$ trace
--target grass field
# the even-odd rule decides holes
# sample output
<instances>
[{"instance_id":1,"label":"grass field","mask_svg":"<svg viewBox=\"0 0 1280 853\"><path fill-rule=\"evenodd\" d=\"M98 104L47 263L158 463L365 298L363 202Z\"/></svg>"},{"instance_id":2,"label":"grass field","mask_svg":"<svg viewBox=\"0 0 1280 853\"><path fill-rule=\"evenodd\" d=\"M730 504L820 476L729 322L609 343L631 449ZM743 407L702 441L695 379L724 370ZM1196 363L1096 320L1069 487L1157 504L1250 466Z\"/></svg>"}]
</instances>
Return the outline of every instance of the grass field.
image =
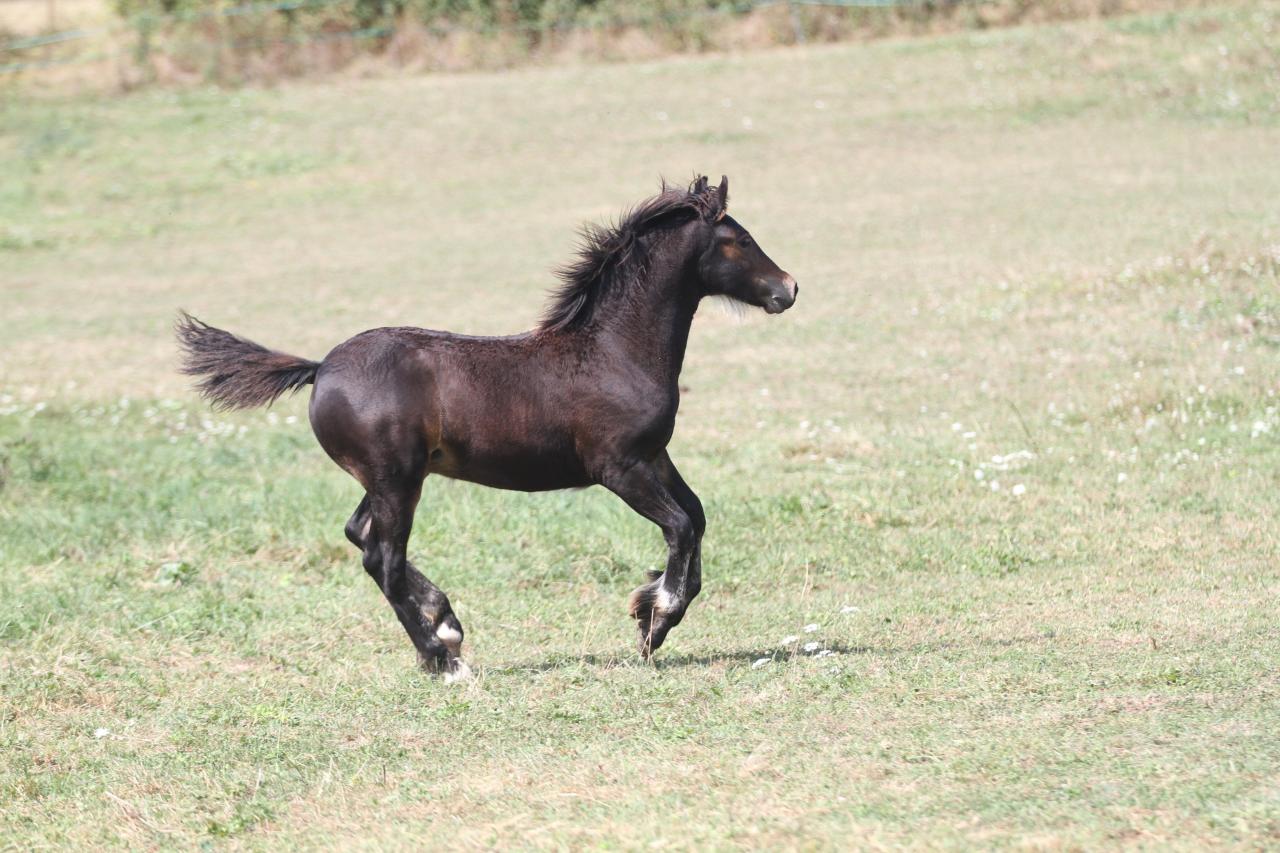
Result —
<instances>
[{"instance_id":1,"label":"grass field","mask_svg":"<svg viewBox=\"0 0 1280 853\"><path fill-rule=\"evenodd\" d=\"M1274 847L1280 845L1280 152L1280 4L948 37L589 68L298 85L269 90L152 91L103 101L8 97L0 116L0 847L731 847ZM659 533L603 490L528 496L429 480L410 554L449 593L465 626L476 680L450 688L416 671L411 647L341 532L360 492L315 446L300 397L261 413L211 415L177 377L170 325L177 307L286 351L317 357L357 330L394 323L500 334L529 326L581 220L600 219L694 169L731 175L734 213L803 287L796 309L780 318L704 311L695 323L673 456L708 508L704 592L650 667L635 658L625 595L665 554Z\"/></svg>"}]
</instances>

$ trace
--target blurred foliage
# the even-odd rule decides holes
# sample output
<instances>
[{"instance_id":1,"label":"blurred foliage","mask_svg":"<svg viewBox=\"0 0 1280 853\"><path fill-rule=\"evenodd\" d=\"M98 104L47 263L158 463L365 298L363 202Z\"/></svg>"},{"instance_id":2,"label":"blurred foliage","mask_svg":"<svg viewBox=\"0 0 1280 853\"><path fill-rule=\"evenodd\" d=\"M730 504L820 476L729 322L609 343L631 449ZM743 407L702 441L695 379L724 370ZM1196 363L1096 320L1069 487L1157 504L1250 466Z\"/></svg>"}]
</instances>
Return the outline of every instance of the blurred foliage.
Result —
<instances>
[{"instance_id":1,"label":"blurred foliage","mask_svg":"<svg viewBox=\"0 0 1280 853\"><path fill-rule=\"evenodd\" d=\"M397 67L453 71L568 59L619 60L645 59L671 53L746 49L804 42L828 42L979 29L1078 18L1105 17L1202 5L1203 0L900 0L890 5L860 7L748 0L243 0L108 0L124 25L105 37L114 43L97 56L122 58L115 68L122 89L153 82L262 82L340 69L362 58L381 56ZM85 42L77 41L60 50L57 63L87 61ZM46 62L54 56L46 49L37 55L18 51L11 58Z\"/></svg>"},{"instance_id":2,"label":"blurred foliage","mask_svg":"<svg viewBox=\"0 0 1280 853\"><path fill-rule=\"evenodd\" d=\"M521 28L530 30L578 25L590 26L618 22L671 19L701 12L750 8L752 3L718 0L556 0L349 0L337 3L326 0L301 0L295 3L281 3L293 8L271 9L272 3L265 1L259 19L276 15L299 24L329 18L341 18L361 28L410 19L428 25L479 28ZM114 10L122 17L130 20L171 16L190 19L224 16L230 10L243 11L245 4L202 0L112 0Z\"/></svg>"}]
</instances>

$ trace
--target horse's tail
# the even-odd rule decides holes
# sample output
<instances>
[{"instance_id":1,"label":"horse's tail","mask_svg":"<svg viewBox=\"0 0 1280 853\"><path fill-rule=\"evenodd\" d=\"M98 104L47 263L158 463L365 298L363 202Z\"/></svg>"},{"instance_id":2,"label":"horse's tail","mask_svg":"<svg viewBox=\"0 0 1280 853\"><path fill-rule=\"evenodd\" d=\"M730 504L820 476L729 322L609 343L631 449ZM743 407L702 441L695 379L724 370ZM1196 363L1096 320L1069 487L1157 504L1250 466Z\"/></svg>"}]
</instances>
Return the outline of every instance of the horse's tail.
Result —
<instances>
[{"instance_id":1,"label":"horse's tail","mask_svg":"<svg viewBox=\"0 0 1280 853\"><path fill-rule=\"evenodd\" d=\"M274 351L220 329L208 325L183 311L175 324L175 332L183 352L181 371L188 375L201 377L197 385L201 395L210 400L215 409L250 408L270 404L287 391L295 391L303 386L314 382L320 363Z\"/></svg>"}]
</instances>

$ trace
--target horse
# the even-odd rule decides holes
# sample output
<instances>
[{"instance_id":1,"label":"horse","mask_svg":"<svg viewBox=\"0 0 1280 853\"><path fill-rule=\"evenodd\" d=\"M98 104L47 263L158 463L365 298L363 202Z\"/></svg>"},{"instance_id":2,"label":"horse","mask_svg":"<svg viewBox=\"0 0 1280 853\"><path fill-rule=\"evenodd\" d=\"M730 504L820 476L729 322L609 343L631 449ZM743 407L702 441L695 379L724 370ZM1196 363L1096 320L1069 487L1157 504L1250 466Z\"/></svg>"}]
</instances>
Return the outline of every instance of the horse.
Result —
<instances>
[{"instance_id":1,"label":"horse","mask_svg":"<svg viewBox=\"0 0 1280 853\"><path fill-rule=\"evenodd\" d=\"M585 226L577 258L557 271L561 282L535 329L511 336L481 337L410 327L376 328L351 337L318 362L274 351L180 312L175 329L182 353L182 373L198 378L197 389L216 409L257 408L312 383L309 418L315 437L330 458L357 481L365 493L344 529L412 642L423 668L453 681L470 674L461 654L464 631L445 593L407 561L407 548L425 477L435 474L496 488L531 492L602 485L662 530L668 550L666 564L630 595L629 611L639 630L639 654L646 660L661 646L701 589L701 543L707 522L701 502L681 476L666 450L674 430L680 396L679 377L694 314L704 297L722 296L776 315L793 306L799 289L795 279L777 266L728 212L728 177L715 187L702 175L686 188L662 184L659 193L633 207L612 226Z\"/></svg>"}]
</instances>

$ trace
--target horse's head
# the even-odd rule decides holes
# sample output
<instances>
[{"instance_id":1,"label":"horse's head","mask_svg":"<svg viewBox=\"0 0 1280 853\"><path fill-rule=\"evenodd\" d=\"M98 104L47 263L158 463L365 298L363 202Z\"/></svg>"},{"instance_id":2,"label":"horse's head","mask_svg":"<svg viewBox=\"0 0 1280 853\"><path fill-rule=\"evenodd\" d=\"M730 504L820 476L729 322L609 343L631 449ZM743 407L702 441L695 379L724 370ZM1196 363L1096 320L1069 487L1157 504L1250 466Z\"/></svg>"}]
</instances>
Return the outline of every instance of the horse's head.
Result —
<instances>
[{"instance_id":1,"label":"horse's head","mask_svg":"<svg viewBox=\"0 0 1280 853\"><path fill-rule=\"evenodd\" d=\"M771 314L782 313L795 303L799 285L792 276L778 267L763 251L744 227L727 214L728 180L724 176L718 188L710 188L704 176L698 179L691 188L691 193L702 194L706 200L704 217L711 231L708 245L699 260L699 272L706 296L723 296L761 308Z\"/></svg>"}]
</instances>

